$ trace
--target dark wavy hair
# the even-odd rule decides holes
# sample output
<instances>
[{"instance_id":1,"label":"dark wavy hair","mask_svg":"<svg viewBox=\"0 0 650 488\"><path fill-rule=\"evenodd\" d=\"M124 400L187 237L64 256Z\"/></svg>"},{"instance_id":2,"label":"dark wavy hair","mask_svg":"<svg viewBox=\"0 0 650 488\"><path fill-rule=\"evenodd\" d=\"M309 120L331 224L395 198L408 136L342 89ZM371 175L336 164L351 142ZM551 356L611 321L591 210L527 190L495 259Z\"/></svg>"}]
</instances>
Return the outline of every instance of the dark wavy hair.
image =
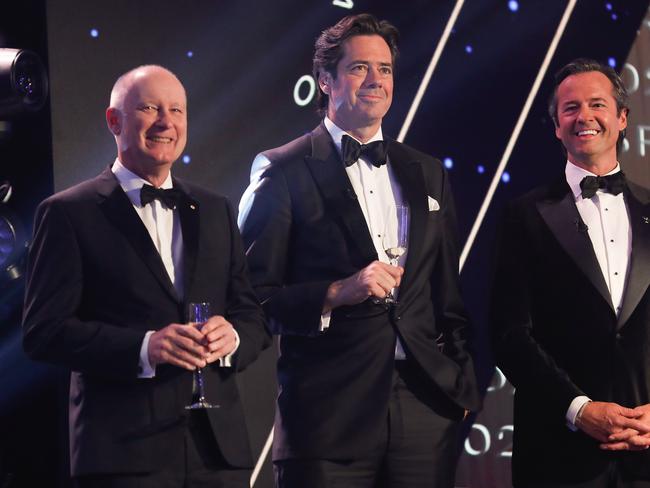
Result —
<instances>
[{"instance_id":1,"label":"dark wavy hair","mask_svg":"<svg viewBox=\"0 0 650 488\"><path fill-rule=\"evenodd\" d=\"M392 24L385 20L379 21L375 16L366 13L344 17L335 25L324 30L316 40L313 59L313 76L317 84L321 73L328 72L336 80L336 68L338 63L343 56L343 46L346 40L354 36L365 35L378 35L384 39L388 45L391 52L392 62L394 66L398 55L398 48L399 32ZM327 95L319 87L317 93L317 110L321 116L326 113L329 100Z\"/></svg>"}]
</instances>

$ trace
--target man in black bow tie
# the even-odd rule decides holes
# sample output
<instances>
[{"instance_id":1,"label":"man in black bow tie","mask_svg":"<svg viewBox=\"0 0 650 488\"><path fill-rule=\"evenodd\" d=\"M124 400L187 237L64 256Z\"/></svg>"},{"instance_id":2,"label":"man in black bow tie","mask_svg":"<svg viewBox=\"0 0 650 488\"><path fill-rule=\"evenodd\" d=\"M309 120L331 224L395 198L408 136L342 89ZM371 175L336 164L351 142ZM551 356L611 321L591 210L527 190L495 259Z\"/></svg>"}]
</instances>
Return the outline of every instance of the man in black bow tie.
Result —
<instances>
[{"instance_id":1,"label":"man in black bow tie","mask_svg":"<svg viewBox=\"0 0 650 488\"><path fill-rule=\"evenodd\" d=\"M650 230L648 222L650 196L647 190L626 181L616 157L625 133L628 111L626 90L617 72L592 60L578 59L558 71L549 109L556 135L566 150L567 160L564 177L554 184L536 189L511 204L506 211L498 253L491 319L497 363L515 387L515 428L512 464L514 487L650 487L650 364L648 353L650 342Z\"/></svg>"},{"instance_id":2,"label":"man in black bow tie","mask_svg":"<svg viewBox=\"0 0 650 488\"><path fill-rule=\"evenodd\" d=\"M273 331L280 335L279 388L273 454L277 485L284 488L365 487L453 487L460 422L467 411L480 408L472 361L467 349L469 326L458 288L458 254L454 206L447 174L439 161L384 136L381 125L392 101L394 64L397 53L397 29L367 14L345 17L336 25L325 30L316 41L313 70L319 89L319 109L325 120L312 132L281 147L259 154L253 163L252 180L240 203L240 221L254 287L263 303ZM409 205L411 218L407 225L408 245L397 266L390 265L385 242L398 234L395 204ZM389 306L384 300L392 289L398 303Z\"/></svg>"},{"instance_id":3,"label":"man in black bow tie","mask_svg":"<svg viewBox=\"0 0 650 488\"><path fill-rule=\"evenodd\" d=\"M248 487L252 459L234 374L248 365L269 342L261 310L246 274L245 257L233 212L224 198L171 176L170 169L185 148L187 129L186 93L176 75L159 66L141 66L119 77L113 88L106 119L117 145L117 159L102 174L45 200L37 210L34 239L30 251L24 318L24 347L31 357L61 364L71 369L69 414L71 471L79 487L182 487L209 486ZM192 372L202 367L207 401L219 409L186 410L196 392ZM187 325L189 302L210 302L213 315L203 324Z\"/></svg>"}]
</instances>

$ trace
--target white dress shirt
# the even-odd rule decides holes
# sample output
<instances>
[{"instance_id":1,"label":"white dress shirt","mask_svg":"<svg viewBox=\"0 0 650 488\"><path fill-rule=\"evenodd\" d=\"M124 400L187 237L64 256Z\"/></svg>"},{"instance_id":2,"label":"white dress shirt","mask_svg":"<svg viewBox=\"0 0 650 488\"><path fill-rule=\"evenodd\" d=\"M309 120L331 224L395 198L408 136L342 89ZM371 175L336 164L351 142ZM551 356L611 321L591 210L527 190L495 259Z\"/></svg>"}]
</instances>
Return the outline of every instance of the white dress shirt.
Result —
<instances>
[{"instance_id":1,"label":"white dress shirt","mask_svg":"<svg viewBox=\"0 0 650 488\"><path fill-rule=\"evenodd\" d=\"M183 242L180 219L177 211L168 208L156 199L146 205L141 205L140 193L143 186L149 183L125 167L117 158L111 169L123 190L131 202L133 207L145 226L160 256L169 277L180 299L183 299ZM139 364L140 369L139 378L151 378L155 376L155 368L149 362L148 348L150 337L155 331L151 330L146 333L141 346ZM220 366L231 367L232 356L239 346L239 336L235 330L236 342L236 347L231 353L219 359ZM171 172L159 188L168 189L173 187Z\"/></svg>"},{"instance_id":2,"label":"white dress shirt","mask_svg":"<svg viewBox=\"0 0 650 488\"><path fill-rule=\"evenodd\" d=\"M389 211L391 207L404 202L401 190L389 162L379 167L374 166L362 156L357 162L345 168L347 174L353 188L367 224L378 257L381 262L390 263L390 259L385 253L382 241L387 217L393 219L396 224L397 216ZM342 136L347 135L361 143L360 141L344 131L333 123L329 118L325 117L324 124L340 154L341 154ZM405 352L398 337L396 345L395 359L405 359ZM321 319L321 331L329 328L330 313L325 313ZM381 126L375 135L370 138L366 143L383 140ZM405 266L408 250L398 259L399 266ZM398 289L393 289L393 295L397 297ZM397 225L392 225L390 229L397 229Z\"/></svg>"},{"instance_id":3,"label":"white dress shirt","mask_svg":"<svg viewBox=\"0 0 650 488\"><path fill-rule=\"evenodd\" d=\"M585 225L602 273L609 290L616 315L620 314L627 278L632 246L632 237L628 210L622 193L615 195L599 189L592 198L582 199L580 183L585 176L598 176L569 162L567 162L565 172L566 178L575 199L576 207ZM582 407L591 400L585 396L578 396L571 402L566 415L567 423L572 430L576 430L575 420ZM620 171L619 164L606 175L614 174Z\"/></svg>"}]
</instances>

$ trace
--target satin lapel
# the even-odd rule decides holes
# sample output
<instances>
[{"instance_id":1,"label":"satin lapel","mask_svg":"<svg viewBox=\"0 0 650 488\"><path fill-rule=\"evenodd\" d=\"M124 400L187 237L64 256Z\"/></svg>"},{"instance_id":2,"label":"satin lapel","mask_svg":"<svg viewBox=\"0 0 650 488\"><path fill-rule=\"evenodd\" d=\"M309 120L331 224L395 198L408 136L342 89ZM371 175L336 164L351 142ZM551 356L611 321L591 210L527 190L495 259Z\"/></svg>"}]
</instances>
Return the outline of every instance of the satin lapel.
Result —
<instances>
[{"instance_id":1,"label":"satin lapel","mask_svg":"<svg viewBox=\"0 0 650 488\"><path fill-rule=\"evenodd\" d=\"M565 184L566 190L558 199L539 201L536 206L542 217L563 248L569 255L607 303L613 308L610 293L604 278L587 231L578 230L581 219L568 185Z\"/></svg>"},{"instance_id":2,"label":"satin lapel","mask_svg":"<svg viewBox=\"0 0 650 488\"><path fill-rule=\"evenodd\" d=\"M339 155L326 129L321 123L312 133L312 157L306 157L305 160L319 189L325 201L325 205L337 214L347 231L350 238L357 246L365 263L379 259L371 238L363 213Z\"/></svg>"},{"instance_id":3,"label":"satin lapel","mask_svg":"<svg viewBox=\"0 0 650 488\"><path fill-rule=\"evenodd\" d=\"M414 160L406 161L401 161L390 148L394 147L389 143L388 153L389 163L400 186L403 198L410 208L410 216L408 246L408 252L403 279L400 288L400 296L403 301L408 301L408 292L412 277L417 274L420 257L423 247L428 215L427 191L425 183L425 176L420 163Z\"/></svg>"},{"instance_id":4,"label":"satin lapel","mask_svg":"<svg viewBox=\"0 0 650 488\"><path fill-rule=\"evenodd\" d=\"M184 271L183 282L183 289L187 297L191 289L196 268L200 233L200 227L199 223L200 209L199 203L193 198L189 189L180 181L173 179L173 186L180 189L186 194L178 206L179 217L180 221L183 240L183 265Z\"/></svg>"},{"instance_id":5,"label":"satin lapel","mask_svg":"<svg viewBox=\"0 0 650 488\"><path fill-rule=\"evenodd\" d=\"M109 168L99 176L99 194L105 197L99 204L107 219L112 222L116 229L122 233L138 255L160 283L165 291L177 302L178 297L158 252L145 226L135 211L131 202L119 185Z\"/></svg>"},{"instance_id":6,"label":"satin lapel","mask_svg":"<svg viewBox=\"0 0 650 488\"><path fill-rule=\"evenodd\" d=\"M650 205L641 202L626 188L625 197L630 217L630 224L632 232L632 250L626 286L621 311L618 322L619 327L625 324L646 292L650 283Z\"/></svg>"}]
</instances>

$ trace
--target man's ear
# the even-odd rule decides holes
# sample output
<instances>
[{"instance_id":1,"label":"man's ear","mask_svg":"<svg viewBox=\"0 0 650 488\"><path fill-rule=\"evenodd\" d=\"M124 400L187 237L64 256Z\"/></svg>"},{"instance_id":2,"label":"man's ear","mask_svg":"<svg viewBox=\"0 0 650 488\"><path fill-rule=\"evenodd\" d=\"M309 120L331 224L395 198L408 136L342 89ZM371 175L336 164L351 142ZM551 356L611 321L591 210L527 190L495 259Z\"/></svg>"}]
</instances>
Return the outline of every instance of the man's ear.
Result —
<instances>
[{"instance_id":1,"label":"man's ear","mask_svg":"<svg viewBox=\"0 0 650 488\"><path fill-rule=\"evenodd\" d=\"M325 94L329 95L330 93L330 88L332 80L329 72L321 72L320 74L319 72L318 83L320 88Z\"/></svg>"},{"instance_id":2,"label":"man's ear","mask_svg":"<svg viewBox=\"0 0 650 488\"><path fill-rule=\"evenodd\" d=\"M106 111L106 121L109 129L113 135L118 136L121 132L121 114L119 110L115 108L109 107Z\"/></svg>"}]
</instances>

